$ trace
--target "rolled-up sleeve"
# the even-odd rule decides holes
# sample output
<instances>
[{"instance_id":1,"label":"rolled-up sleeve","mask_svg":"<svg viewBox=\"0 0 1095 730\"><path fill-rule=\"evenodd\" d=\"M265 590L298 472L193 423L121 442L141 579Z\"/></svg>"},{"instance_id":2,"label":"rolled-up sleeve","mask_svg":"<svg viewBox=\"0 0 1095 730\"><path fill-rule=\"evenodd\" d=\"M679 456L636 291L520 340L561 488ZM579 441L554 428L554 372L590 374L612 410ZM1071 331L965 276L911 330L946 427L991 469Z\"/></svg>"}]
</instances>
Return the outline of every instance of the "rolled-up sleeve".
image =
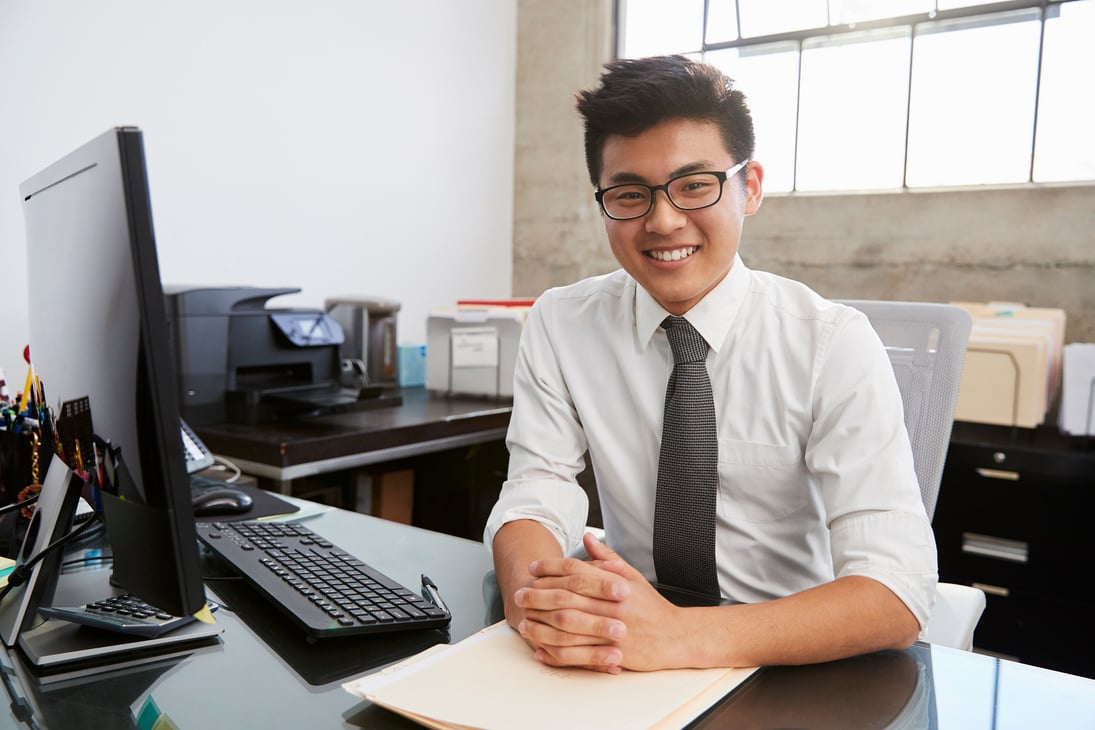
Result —
<instances>
[{"instance_id":1,"label":"rolled-up sleeve","mask_svg":"<svg viewBox=\"0 0 1095 730\"><path fill-rule=\"evenodd\" d=\"M489 517L484 532L484 541L488 548L492 548L494 537L504 524L512 521L525 519L537 521L546 527L557 540L565 554L574 554L580 546L588 511L588 497L581 488L556 480L507 480Z\"/></svg>"},{"instance_id":2,"label":"rolled-up sleeve","mask_svg":"<svg viewBox=\"0 0 1095 730\"><path fill-rule=\"evenodd\" d=\"M872 512L845 515L831 525L832 550L837 577L857 575L874 579L886 586L901 599L918 620L921 629L925 628L934 603L937 580L937 555L933 532L925 516L902 512Z\"/></svg>"}]
</instances>

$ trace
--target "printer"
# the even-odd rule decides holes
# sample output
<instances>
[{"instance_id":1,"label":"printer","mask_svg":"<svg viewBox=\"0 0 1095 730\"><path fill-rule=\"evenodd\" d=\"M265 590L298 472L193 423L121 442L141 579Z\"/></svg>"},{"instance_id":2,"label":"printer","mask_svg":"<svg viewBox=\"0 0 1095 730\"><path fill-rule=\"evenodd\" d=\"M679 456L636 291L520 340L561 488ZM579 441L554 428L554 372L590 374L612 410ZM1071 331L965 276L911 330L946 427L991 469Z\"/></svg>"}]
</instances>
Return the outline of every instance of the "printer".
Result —
<instances>
[{"instance_id":1,"label":"printer","mask_svg":"<svg viewBox=\"0 0 1095 730\"><path fill-rule=\"evenodd\" d=\"M300 292L300 288L214 287L164 287L169 332L176 363L181 416L193 426L227 422L254 424L278 419L345 411L381 404L376 397L364 398L361 388L343 387L342 348L345 338L341 326L323 310L302 308L267 308L266 303L272 297ZM388 398L383 405L396 405Z\"/></svg>"}]
</instances>

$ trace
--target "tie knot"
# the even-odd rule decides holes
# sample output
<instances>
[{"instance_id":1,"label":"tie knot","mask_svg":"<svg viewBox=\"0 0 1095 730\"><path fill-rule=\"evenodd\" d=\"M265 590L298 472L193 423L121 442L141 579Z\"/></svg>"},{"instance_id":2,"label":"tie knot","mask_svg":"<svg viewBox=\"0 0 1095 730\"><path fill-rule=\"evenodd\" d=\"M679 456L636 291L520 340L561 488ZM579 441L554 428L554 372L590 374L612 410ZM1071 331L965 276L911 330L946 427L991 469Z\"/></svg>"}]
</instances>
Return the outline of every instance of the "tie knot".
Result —
<instances>
[{"instance_id":1,"label":"tie knot","mask_svg":"<svg viewBox=\"0 0 1095 730\"><path fill-rule=\"evenodd\" d=\"M705 361L708 349L707 343L694 327L684 317L669 316L662 322L662 326L666 331L672 351L675 364Z\"/></svg>"}]
</instances>

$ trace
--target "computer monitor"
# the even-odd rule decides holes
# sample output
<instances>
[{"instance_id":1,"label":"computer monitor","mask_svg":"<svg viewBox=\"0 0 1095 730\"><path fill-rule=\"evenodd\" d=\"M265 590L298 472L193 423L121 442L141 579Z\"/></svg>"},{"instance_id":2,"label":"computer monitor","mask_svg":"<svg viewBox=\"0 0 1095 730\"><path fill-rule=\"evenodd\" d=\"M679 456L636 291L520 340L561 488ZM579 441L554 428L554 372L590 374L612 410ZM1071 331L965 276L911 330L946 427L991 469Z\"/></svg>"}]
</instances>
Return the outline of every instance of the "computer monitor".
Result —
<instances>
[{"instance_id":1,"label":"computer monitor","mask_svg":"<svg viewBox=\"0 0 1095 730\"><path fill-rule=\"evenodd\" d=\"M50 406L87 397L95 434L118 449L131 477L117 496L103 495L103 510L113 558L111 582L172 614L192 615L205 605L188 476L183 455L173 358L169 348L164 296L160 279L141 130L121 126L96 137L20 185L26 228L29 296L30 354Z\"/></svg>"}]
</instances>

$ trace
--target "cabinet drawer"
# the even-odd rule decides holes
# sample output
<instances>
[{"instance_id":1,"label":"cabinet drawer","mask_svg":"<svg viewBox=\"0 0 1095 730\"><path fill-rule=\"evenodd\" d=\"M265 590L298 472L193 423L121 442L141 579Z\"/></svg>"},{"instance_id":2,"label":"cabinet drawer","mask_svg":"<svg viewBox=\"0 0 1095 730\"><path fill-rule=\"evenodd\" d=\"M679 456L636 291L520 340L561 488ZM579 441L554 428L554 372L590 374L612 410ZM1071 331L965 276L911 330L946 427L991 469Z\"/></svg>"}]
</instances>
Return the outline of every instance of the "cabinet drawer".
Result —
<instances>
[{"instance_id":1,"label":"cabinet drawer","mask_svg":"<svg viewBox=\"0 0 1095 730\"><path fill-rule=\"evenodd\" d=\"M1095 559L1095 540L1091 535L1091 515L1095 514L1095 487L1088 483L1020 471L1013 477L986 472L987 467L971 467L967 464L952 464L948 458L933 525L939 551L940 573L944 580L955 580L958 576L1028 593L1053 596L1059 595L1095 601L1095 583L1089 567Z\"/></svg>"},{"instance_id":2,"label":"cabinet drawer","mask_svg":"<svg viewBox=\"0 0 1095 730\"><path fill-rule=\"evenodd\" d=\"M1095 678L1095 629L1090 619L1095 608L1095 604L1019 593L1005 597L987 594L987 605L975 631L974 642L975 648L1014 656L1022 662L1070 673Z\"/></svg>"}]
</instances>

